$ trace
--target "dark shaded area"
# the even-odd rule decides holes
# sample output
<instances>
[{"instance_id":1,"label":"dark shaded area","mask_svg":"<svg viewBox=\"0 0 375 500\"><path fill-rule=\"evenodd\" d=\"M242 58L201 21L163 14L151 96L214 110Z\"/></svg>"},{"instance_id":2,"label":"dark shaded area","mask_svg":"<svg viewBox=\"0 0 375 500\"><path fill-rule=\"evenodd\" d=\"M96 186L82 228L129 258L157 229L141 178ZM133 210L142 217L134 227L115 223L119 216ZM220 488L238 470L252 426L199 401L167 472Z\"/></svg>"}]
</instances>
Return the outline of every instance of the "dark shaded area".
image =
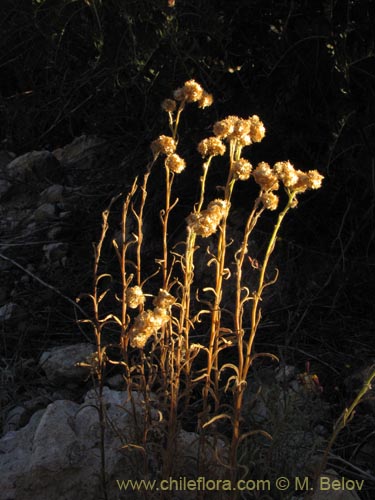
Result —
<instances>
[{"instance_id":1,"label":"dark shaded area","mask_svg":"<svg viewBox=\"0 0 375 500\"><path fill-rule=\"evenodd\" d=\"M260 329L258 342L302 367L309 358L329 397L342 408L346 398L333 390L352 370L370 362L375 357L373 302L375 292L374 215L375 167L375 4L370 0L317 1L237 0L228 1L176 0L176 8L168 8L166 0L91 0L72 2L61 0L3 0L0 27L0 136L2 147L18 154L41 148L56 149L83 133L108 138L115 150L124 152L144 150L144 158L139 164L140 170L148 159L148 142L166 128L159 102L187 79L194 78L216 96L215 105L203 114L191 109L183 119L182 127L193 141L199 140L215 120L230 114L245 116L258 114L267 127L266 140L248 152L252 162L290 159L299 169L318 169L326 177L323 188L304 197L283 228L278 265L288 284L284 300L263 315L278 327ZM116 172L112 172L109 181L104 172L93 172L93 176L103 176L102 205L97 206L94 221L112 195L117 194ZM245 192L237 197L239 207L247 202ZM268 231L273 220L271 214L261 230ZM179 187L194 195L195 186ZM88 277L77 282L88 284Z\"/></svg>"}]
</instances>

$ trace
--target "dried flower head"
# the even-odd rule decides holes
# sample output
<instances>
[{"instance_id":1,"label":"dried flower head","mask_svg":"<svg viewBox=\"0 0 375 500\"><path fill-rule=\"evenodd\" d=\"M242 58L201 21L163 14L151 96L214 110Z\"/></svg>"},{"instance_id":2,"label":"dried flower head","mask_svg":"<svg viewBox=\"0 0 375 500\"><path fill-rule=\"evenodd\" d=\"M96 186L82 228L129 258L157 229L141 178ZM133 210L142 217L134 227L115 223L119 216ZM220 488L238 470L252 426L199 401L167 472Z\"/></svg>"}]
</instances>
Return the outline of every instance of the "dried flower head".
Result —
<instances>
[{"instance_id":1,"label":"dried flower head","mask_svg":"<svg viewBox=\"0 0 375 500\"><path fill-rule=\"evenodd\" d=\"M260 142L265 136L265 128L263 123L259 118L257 115L254 115L248 119L250 123L250 136L252 141L255 142Z\"/></svg>"},{"instance_id":2,"label":"dried flower head","mask_svg":"<svg viewBox=\"0 0 375 500\"><path fill-rule=\"evenodd\" d=\"M217 199L210 202L206 210L199 213L193 213L188 216L187 221L188 226L197 234L203 237L208 237L215 233L222 219L229 211L229 202L221 199Z\"/></svg>"},{"instance_id":3,"label":"dried flower head","mask_svg":"<svg viewBox=\"0 0 375 500\"><path fill-rule=\"evenodd\" d=\"M304 192L308 189L316 189L320 188L324 177L316 170L313 170L306 172L300 170L296 170L288 160L283 162L277 162L274 166L274 170L277 174L279 178L283 183L285 187L292 191L300 193Z\"/></svg>"},{"instance_id":4,"label":"dried flower head","mask_svg":"<svg viewBox=\"0 0 375 500\"><path fill-rule=\"evenodd\" d=\"M194 80L190 80L185 82L184 86L175 90L173 94L174 98L179 101L185 101L189 103L199 101L203 96L204 91L200 84L199 84Z\"/></svg>"},{"instance_id":5,"label":"dried flower head","mask_svg":"<svg viewBox=\"0 0 375 500\"><path fill-rule=\"evenodd\" d=\"M169 113L171 113L175 111L176 107L176 101L172 99L166 99L162 102L161 106L163 110Z\"/></svg>"},{"instance_id":6,"label":"dried flower head","mask_svg":"<svg viewBox=\"0 0 375 500\"><path fill-rule=\"evenodd\" d=\"M302 193L309 189L309 178L307 173L300 170L296 170L297 180L293 185L289 187L290 190L295 192Z\"/></svg>"},{"instance_id":7,"label":"dried flower head","mask_svg":"<svg viewBox=\"0 0 375 500\"><path fill-rule=\"evenodd\" d=\"M163 289L160 289L157 296L155 298L153 302L154 306L158 308L168 309L171 305L173 305L176 300L170 293Z\"/></svg>"},{"instance_id":8,"label":"dried flower head","mask_svg":"<svg viewBox=\"0 0 375 500\"><path fill-rule=\"evenodd\" d=\"M307 173L309 180L309 188L312 189L319 189L321 186L322 182L324 178L317 170L311 170Z\"/></svg>"},{"instance_id":9,"label":"dried flower head","mask_svg":"<svg viewBox=\"0 0 375 500\"><path fill-rule=\"evenodd\" d=\"M297 172L293 166L289 161L285 161L281 162L277 162L273 168L279 179L281 180L285 187L292 187L299 181L299 176Z\"/></svg>"},{"instance_id":10,"label":"dried flower head","mask_svg":"<svg viewBox=\"0 0 375 500\"><path fill-rule=\"evenodd\" d=\"M262 194L260 198L260 199L266 209L268 209L272 211L277 209L278 204L279 200L279 197L272 192L267 192Z\"/></svg>"},{"instance_id":11,"label":"dried flower head","mask_svg":"<svg viewBox=\"0 0 375 500\"><path fill-rule=\"evenodd\" d=\"M133 325L129 332L130 344L133 347L140 348L144 348L147 341L151 336L156 335L160 328L168 322L169 316L166 310L161 308L155 308L154 311L149 310L141 312L135 319Z\"/></svg>"},{"instance_id":12,"label":"dried flower head","mask_svg":"<svg viewBox=\"0 0 375 500\"><path fill-rule=\"evenodd\" d=\"M245 180L249 179L252 170L252 166L248 160L241 158L240 159L234 162L232 166L232 168L233 174L235 178L241 180Z\"/></svg>"},{"instance_id":13,"label":"dried flower head","mask_svg":"<svg viewBox=\"0 0 375 500\"><path fill-rule=\"evenodd\" d=\"M126 291L126 302L129 307L133 309L137 308L139 306L144 304L145 300L145 296L140 286L132 286L134 287L129 287Z\"/></svg>"},{"instance_id":14,"label":"dried flower head","mask_svg":"<svg viewBox=\"0 0 375 500\"><path fill-rule=\"evenodd\" d=\"M219 138L215 137L210 137L202 140L198 145L198 151L202 156L202 157L223 155L225 153L226 147Z\"/></svg>"},{"instance_id":15,"label":"dried flower head","mask_svg":"<svg viewBox=\"0 0 375 500\"><path fill-rule=\"evenodd\" d=\"M173 173L179 174L185 169L186 165L185 160L178 155L176 154L170 154L172 155L168 155L165 161L165 163L166 167L170 169Z\"/></svg>"},{"instance_id":16,"label":"dried flower head","mask_svg":"<svg viewBox=\"0 0 375 500\"><path fill-rule=\"evenodd\" d=\"M243 138L242 137L246 136L250 133L250 129L251 125L250 121L237 117L232 117L233 121L234 121L233 126L233 130L228 136L228 140L240 140Z\"/></svg>"},{"instance_id":17,"label":"dried flower head","mask_svg":"<svg viewBox=\"0 0 375 500\"><path fill-rule=\"evenodd\" d=\"M237 120L237 117L233 116L228 116L228 117L215 123L213 127L213 131L216 137L223 139L227 138L229 135L233 133L235 121Z\"/></svg>"},{"instance_id":18,"label":"dried flower head","mask_svg":"<svg viewBox=\"0 0 375 500\"><path fill-rule=\"evenodd\" d=\"M273 191L279 188L278 178L276 174L267 162L260 162L254 171L253 174L255 181L260 186L263 191Z\"/></svg>"},{"instance_id":19,"label":"dried flower head","mask_svg":"<svg viewBox=\"0 0 375 500\"><path fill-rule=\"evenodd\" d=\"M213 101L213 95L208 93L205 91L204 90L201 98L200 98L198 102L198 107L202 109L203 109L212 105Z\"/></svg>"},{"instance_id":20,"label":"dried flower head","mask_svg":"<svg viewBox=\"0 0 375 500\"><path fill-rule=\"evenodd\" d=\"M154 155L154 157L158 155L159 153L167 155L170 155L174 153L176 149L176 144L175 140L171 137L163 135L161 135L155 140L151 143L151 149Z\"/></svg>"}]
</instances>

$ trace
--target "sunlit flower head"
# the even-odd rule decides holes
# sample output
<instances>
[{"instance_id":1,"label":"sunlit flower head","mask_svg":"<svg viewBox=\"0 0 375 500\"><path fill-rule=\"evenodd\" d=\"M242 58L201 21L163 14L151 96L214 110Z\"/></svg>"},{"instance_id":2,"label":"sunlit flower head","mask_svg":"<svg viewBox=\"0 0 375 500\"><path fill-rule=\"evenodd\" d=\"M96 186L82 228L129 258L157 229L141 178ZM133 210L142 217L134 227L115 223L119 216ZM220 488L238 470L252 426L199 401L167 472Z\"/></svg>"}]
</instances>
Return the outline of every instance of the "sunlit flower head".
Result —
<instances>
[{"instance_id":1,"label":"sunlit flower head","mask_svg":"<svg viewBox=\"0 0 375 500\"><path fill-rule=\"evenodd\" d=\"M260 162L256 168L253 172L254 179L256 183L260 186L263 191L273 191L279 188L278 178L276 174L267 162Z\"/></svg>"},{"instance_id":2,"label":"sunlit flower head","mask_svg":"<svg viewBox=\"0 0 375 500\"><path fill-rule=\"evenodd\" d=\"M260 198L260 199L263 204L263 206L267 209L272 211L277 209L279 198L277 195L272 192L267 192L262 194Z\"/></svg>"},{"instance_id":3,"label":"sunlit flower head","mask_svg":"<svg viewBox=\"0 0 375 500\"><path fill-rule=\"evenodd\" d=\"M226 117L226 118L215 123L213 127L213 131L216 137L223 139L227 138L229 135L233 133L234 129L234 125L237 119L237 117L233 116Z\"/></svg>"},{"instance_id":4,"label":"sunlit flower head","mask_svg":"<svg viewBox=\"0 0 375 500\"><path fill-rule=\"evenodd\" d=\"M190 80L185 82L184 86L175 90L173 94L174 98L178 101L182 101L183 100L189 103L199 101L203 96L204 91L200 84L199 84L194 80Z\"/></svg>"},{"instance_id":5,"label":"sunlit flower head","mask_svg":"<svg viewBox=\"0 0 375 500\"><path fill-rule=\"evenodd\" d=\"M165 164L168 169L177 174L179 174L185 169L186 165L185 160L178 155L174 153L175 154L168 155L165 161Z\"/></svg>"},{"instance_id":6,"label":"sunlit flower head","mask_svg":"<svg viewBox=\"0 0 375 500\"><path fill-rule=\"evenodd\" d=\"M156 156L160 153L166 155L170 155L174 153L176 149L176 144L175 140L171 137L163 135L161 135L155 140L151 143L151 149L155 157Z\"/></svg>"},{"instance_id":7,"label":"sunlit flower head","mask_svg":"<svg viewBox=\"0 0 375 500\"><path fill-rule=\"evenodd\" d=\"M198 107L202 109L203 109L212 105L213 101L213 96L205 91L204 90L202 96L199 100L198 103Z\"/></svg>"},{"instance_id":8,"label":"sunlit flower head","mask_svg":"<svg viewBox=\"0 0 375 500\"><path fill-rule=\"evenodd\" d=\"M229 211L229 202L219 199L210 202L206 210L199 213L193 213L188 216L187 223L191 230L203 237L208 237L215 233L222 219Z\"/></svg>"},{"instance_id":9,"label":"sunlit flower head","mask_svg":"<svg viewBox=\"0 0 375 500\"><path fill-rule=\"evenodd\" d=\"M263 123L259 118L257 115L254 115L248 119L250 123L250 136L253 142L259 142L265 137L265 133L266 131Z\"/></svg>"},{"instance_id":10,"label":"sunlit flower head","mask_svg":"<svg viewBox=\"0 0 375 500\"><path fill-rule=\"evenodd\" d=\"M241 180L245 180L249 179L252 169L252 167L249 161L245 159L241 158L240 159L235 161L232 166L232 170L233 172L234 178Z\"/></svg>"},{"instance_id":11,"label":"sunlit flower head","mask_svg":"<svg viewBox=\"0 0 375 500\"><path fill-rule=\"evenodd\" d=\"M166 310L162 308L156 308L152 311L150 310L144 311L135 318L134 323L129 332L130 346L138 348L143 348L150 337L157 334L157 332L169 321L169 316Z\"/></svg>"},{"instance_id":12,"label":"sunlit flower head","mask_svg":"<svg viewBox=\"0 0 375 500\"><path fill-rule=\"evenodd\" d=\"M145 300L145 296L140 286L132 286L134 287L129 287L126 291L126 302L129 307L133 309L137 308L139 306L144 304Z\"/></svg>"},{"instance_id":13,"label":"sunlit flower head","mask_svg":"<svg viewBox=\"0 0 375 500\"><path fill-rule=\"evenodd\" d=\"M215 137L210 137L202 140L198 145L198 151L203 157L223 155L225 153L226 147L219 138Z\"/></svg>"},{"instance_id":14,"label":"sunlit flower head","mask_svg":"<svg viewBox=\"0 0 375 500\"><path fill-rule=\"evenodd\" d=\"M282 182L285 187L293 187L299 180L299 176L297 172L293 166L289 161L285 161L281 162L277 162L274 166L274 171Z\"/></svg>"},{"instance_id":15,"label":"sunlit flower head","mask_svg":"<svg viewBox=\"0 0 375 500\"><path fill-rule=\"evenodd\" d=\"M321 187L324 176L323 176L316 170L311 170L307 173L309 180L309 188L312 189L318 189Z\"/></svg>"}]
</instances>

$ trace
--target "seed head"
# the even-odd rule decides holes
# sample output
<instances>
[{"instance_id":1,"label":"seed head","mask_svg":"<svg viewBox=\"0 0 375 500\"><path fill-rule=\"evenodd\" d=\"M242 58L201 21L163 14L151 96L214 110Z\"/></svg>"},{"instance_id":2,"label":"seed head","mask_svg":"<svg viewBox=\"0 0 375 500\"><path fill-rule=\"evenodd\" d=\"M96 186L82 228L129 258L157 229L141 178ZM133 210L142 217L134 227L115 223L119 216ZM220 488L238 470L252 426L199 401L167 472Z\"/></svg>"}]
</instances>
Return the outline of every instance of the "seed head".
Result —
<instances>
[{"instance_id":1,"label":"seed head","mask_svg":"<svg viewBox=\"0 0 375 500\"><path fill-rule=\"evenodd\" d=\"M208 237L215 233L222 219L229 211L229 202L221 199L217 199L210 202L206 210L199 213L193 213L188 216L187 221L188 226L197 234L203 237Z\"/></svg>"},{"instance_id":2,"label":"seed head","mask_svg":"<svg viewBox=\"0 0 375 500\"><path fill-rule=\"evenodd\" d=\"M226 147L219 138L215 137L211 137L202 140L198 145L198 151L202 156L202 157L223 155L225 153Z\"/></svg>"},{"instance_id":3,"label":"seed head","mask_svg":"<svg viewBox=\"0 0 375 500\"><path fill-rule=\"evenodd\" d=\"M322 182L324 178L317 170L311 170L307 173L309 180L309 188L312 189L319 189L321 186Z\"/></svg>"},{"instance_id":4,"label":"seed head","mask_svg":"<svg viewBox=\"0 0 375 500\"><path fill-rule=\"evenodd\" d=\"M234 116L228 116L228 117L215 123L213 127L213 131L216 137L223 139L227 138L229 135L233 133L234 129L234 125L238 117Z\"/></svg>"},{"instance_id":5,"label":"seed head","mask_svg":"<svg viewBox=\"0 0 375 500\"><path fill-rule=\"evenodd\" d=\"M240 159L234 162L232 166L233 173L235 178L241 180L245 180L249 179L252 169L252 167L249 161L245 159L241 158Z\"/></svg>"},{"instance_id":6,"label":"seed head","mask_svg":"<svg viewBox=\"0 0 375 500\"><path fill-rule=\"evenodd\" d=\"M141 288L141 287L138 286L134 286L129 288L126 290L126 302L129 307L133 309L134 309L141 305L145 303L145 297Z\"/></svg>"},{"instance_id":7,"label":"seed head","mask_svg":"<svg viewBox=\"0 0 375 500\"><path fill-rule=\"evenodd\" d=\"M282 182L285 187L292 187L296 185L299 180L299 176L297 172L293 166L289 161L284 161L282 162L277 162L273 168L278 177Z\"/></svg>"},{"instance_id":8,"label":"seed head","mask_svg":"<svg viewBox=\"0 0 375 500\"><path fill-rule=\"evenodd\" d=\"M174 98L179 101L184 100L189 103L199 101L203 96L204 91L202 87L194 80L190 80L185 82L184 86L174 91Z\"/></svg>"},{"instance_id":9,"label":"seed head","mask_svg":"<svg viewBox=\"0 0 375 500\"><path fill-rule=\"evenodd\" d=\"M260 142L265 136L265 128L263 123L259 118L257 115L253 115L253 116L249 118L250 126L250 136L252 141L255 142Z\"/></svg>"},{"instance_id":10,"label":"seed head","mask_svg":"<svg viewBox=\"0 0 375 500\"><path fill-rule=\"evenodd\" d=\"M166 310L161 308L156 308L152 311L150 310L144 311L138 315L135 319L133 327L129 330L130 346L138 348L143 348L149 338L157 333L163 325L167 323L169 319L169 316Z\"/></svg>"},{"instance_id":11,"label":"seed head","mask_svg":"<svg viewBox=\"0 0 375 500\"><path fill-rule=\"evenodd\" d=\"M266 193L262 193L260 199L262 202L264 207L272 211L277 209L278 204L279 200L279 197L272 192L268 192Z\"/></svg>"},{"instance_id":12,"label":"seed head","mask_svg":"<svg viewBox=\"0 0 375 500\"><path fill-rule=\"evenodd\" d=\"M250 121L241 118L235 117L231 117L234 119L233 130L228 136L228 140L240 140L243 138L242 137L246 136L250 133L250 129L251 125Z\"/></svg>"},{"instance_id":13,"label":"seed head","mask_svg":"<svg viewBox=\"0 0 375 500\"><path fill-rule=\"evenodd\" d=\"M202 109L203 109L212 105L213 101L213 96L205 91L204 90L202 96L199 100L198 103L198 107Z\"/></svg>"},{"instance_id":14,"label":"seed head","mask_svg":"<svg viewBox=\"0 0 375 500\"><path fill-rule=\"evenodd\" d=\"M164 136L166 135L161 135L155 140L151 143L151 149L154 155L154 157L158 155L159 153L167 155L170 155L174 153L176 149L176 145L175 141L172 137Z\"/></svg>"},{"instance_id":15,"label":"seed head","mask_svg":"<svg viewBox=\"0 0 375 500\"><path fill-rule=\"evenodd\" d=\"M175 111L176 107L176 101L172 99L166 99L162 102L161 106L163 110L169 113L171 113Z\"/></svg>"},{"instance_id":16,"label":"seed head","mask_svg":"<svg viewBox=\"0 0 375 500\"><path fill-rule=\"evenodd\" d=\"M276 191L279 187L278 179L276 174L267 162L260 162L254 171L253 174L255 181L260 186L263 191Z\"/></svg>"},{"instance_id":17,"label":"seed head","mask_svg":"<svg viewBox=\"0 0 375 500\"><path fill-rule=\"evenodd\" d=\"M179 174L185 169L186 165L185 160L178 155L176 154L170 154L172 155L168 155L165 161L165 163L166 167L170 169L173 173Z\"/></svg>"}]
</instances>

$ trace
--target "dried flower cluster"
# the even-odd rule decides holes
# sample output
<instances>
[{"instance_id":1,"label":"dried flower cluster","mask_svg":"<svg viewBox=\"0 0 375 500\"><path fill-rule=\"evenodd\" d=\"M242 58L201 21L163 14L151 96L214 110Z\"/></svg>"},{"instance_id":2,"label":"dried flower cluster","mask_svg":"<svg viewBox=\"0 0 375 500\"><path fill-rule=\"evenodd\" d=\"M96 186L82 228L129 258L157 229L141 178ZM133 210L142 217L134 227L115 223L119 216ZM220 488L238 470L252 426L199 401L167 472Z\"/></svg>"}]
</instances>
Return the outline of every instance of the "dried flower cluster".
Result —
<instances>
[{"instance_id":1,"label":"dried flower cluster","mask_svg":"<svg viewBox=\"0 0 375 500\"><path fill-rule=\"evenodd\" d=\"M145 296L140 286L132 286L134 287L129 287L126 291L126 301L128 306L133 309L137 308L139 306L144 304L145 300Z\"/></svg>"},{"instance_id":2,"label":"dried flower cluster","mask_svg":"<svg viewBox=\"0 0 375 500\"><path fill-rule=\"evenodd\" d=\"M195 80L188 80L182 87L177 89L173 92L173 96L176 101L183 101L188 103L197 102L200 108L204 108L210 106L213 102L213 96L205 91Z\"/></svg>"},{"instance_id":3,"label":"dried flower cluster","mask_svg":"<svg viewBox=\"0 0 375 500\"><path fill-rule=\"evenodd\" d=\"M278 176L270 166L267 162L260 162L254 171L253 176L256 183L260 186L263 191L276 191L279 187Z\"/></svg>"},{"instance_id":4,"label":"dried flower cluster","mask_svg":"<svg viewBox=\"0 0 375 500\"><path fill-rule=\"evenodd\" d=\"M232 170L233 172L234 178L241 180L248 180L250 176L252 170L252 166L248 160L241 158L240 159L234 162L232 166Z\"/></svg>"},{"instance_id":5,"label":"dried flower cluster","mask_svg":"<svg viewBox=\"0 0 375 500\"><path fill-rule=\"evenodd\" d=\"M202 140L198 145L198 151L202 157L211 157L220 155L224 155L226 148L220 139L216 137L210 137Z\"/></svg>"},{"instance_id":6,"label":"dried flower cluster","mask_svg":"<svg viewBox=\"0 0 375 500\"><path fill-rule=\"evenodd\" d=\"M265 127L256 114L246 119L240 118L236 116L229 116L222 120L215 123L213 129L213 131L216 137L230 141L235 140L242 146L246 146L255 142L259 142L265 137Z\"/></svg>"},{"instance_id":7,"label":"dried flower cluster","mask_svg":"<svg viewBox=\"0 0 375 500\"><path fill-rule=\"evenodd\" d=\"M175 140L171 137L163 135L161 135L155 140L151 143L151 149L154 155L154 157L158 155L159 154L170 155L174 153L176 149L176 144Z\"/></svg>"},{"instance_id":8,"label":"dried flower cluster","mask_svg":"<svg viewBox=\"0 0 375 500\"><path fill-rule=\"evenodd\" d=\"M179 156L179 155L175 153L170 155L166 157L165 163L166 167L176 174L180 174L186 167L186 163L184 159Z\"/></svg>"},{"instance_id":9,"label":"dried flower cluster","mask_svg":"<svg viewBox=\"0 0 375 500\"><path fill-rule=\"evenodd\" d=\"M307 172L304 172L300 170L296 170L288 160L283 162L279 162L274 165L274 170L286 188L292 191L301 193L306 191L308 189L320 189L322 181L324 177L315 170L311 170Z\"/></svg>"},{"instance_id":10,"label":"dried flower cluster","mask_svg":"<svg viewBox=\"0 0 375 500\"><path fill-rule=\"evenodd\" d=\"M316 189L320 188L324 177L315 170L304 172L300 170L296 170L292 164L288 161L277 162L272 169L269 164L265 162L259 163L253 173L255 181L261 188L261 193L260 198L265 208L272 210L276 210L278 203L278 198L273 192L279 188L279 181L281 181L288 193L297 194L302 193L309 189ZM296 198L294 198L292 206L295 207L298 202Z\"/></svg>"},{"instance_id":11,"label":"dried flower cluster","mask_svg":"<svg viewBox=\"0 0 375 500\"><path fill-rule=\"evenodd\" d=\"M170 320L170 314L169 310L175 301L175 298L165 290L161 289L153 302L155 307L154 310L149 310L141 312L135 319L132 327L129 332L130 344L133 347L143 349L147 341L151 336L156 335L159 330Z\"/></svg>"},{"instance_id":12,"label":"dried flower cluster","mask_svg":"<svg viewBox=\"0 0 375 500\"><path fill-rule=\"evenodd\" d=\"M217 199L210 202L206 210L204 210L198 213L193 213L188 216L187 221L188 226L197 234L203 237L208 237L215 233L222 219L229 212L229 202L221 199Z\"/></svg>"},{"instance_id":13,"label":"dried flower cluster","mask_svg":"<svg viewBox=\"0 0 375 500\"><path fill-rule=\"evenodd\" d=\"M272 192L265 192L261 194L260 199L263 204L263 206L267 209L272 211L277 209L279 200L278 196Z\"/></svg>"}]
</instances>

